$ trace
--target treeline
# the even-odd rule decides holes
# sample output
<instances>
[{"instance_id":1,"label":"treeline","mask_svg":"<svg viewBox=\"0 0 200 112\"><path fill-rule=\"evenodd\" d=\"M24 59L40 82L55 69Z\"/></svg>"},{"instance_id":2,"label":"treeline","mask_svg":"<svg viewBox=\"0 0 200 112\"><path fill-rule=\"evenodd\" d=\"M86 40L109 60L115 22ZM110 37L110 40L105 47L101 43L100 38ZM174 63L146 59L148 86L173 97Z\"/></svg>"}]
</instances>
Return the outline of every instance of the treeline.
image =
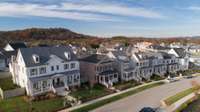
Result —
<instances>
[{"instance_id":1,"label":"treeline","mask_svg":"<svg viewBox=\"0 0 200 112\"><path fill-rule=\"evenodd\" d=\"M155 43L157 44L162 42L168 44L174 42L179 42L183 44L185 44L189 42L200 44L200 38L198 37L192 38L191 36L190 38L188 37L180 38L182 37L174 38L150 38L136 37L132 37L118 36L110 38L104 38L86 35L77 33L67 29L61 28L31 28L29 29L20 30L10 31L1 31L0 34L0 46L4 46L6 43L14 41L24 41L28 43L29 43L30 46L33 46L39 44L48 44L52 45L57 44L67 44L69 43L82 45L86 46L90 45L94 47L98 47L99 44L107 42L108 43L123 43L127 45L136 43L137 42L141 42L145 41Z\"/></svg>"}]
</instances>

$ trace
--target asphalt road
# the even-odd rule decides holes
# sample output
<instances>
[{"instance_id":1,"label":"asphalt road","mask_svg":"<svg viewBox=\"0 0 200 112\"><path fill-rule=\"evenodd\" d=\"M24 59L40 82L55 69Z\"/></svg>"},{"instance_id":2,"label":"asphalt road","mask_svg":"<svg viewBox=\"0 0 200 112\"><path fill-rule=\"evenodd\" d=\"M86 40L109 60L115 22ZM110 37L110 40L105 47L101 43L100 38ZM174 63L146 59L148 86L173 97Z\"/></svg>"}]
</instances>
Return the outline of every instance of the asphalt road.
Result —
<instances>
[{"instance_id":1,"label":"asphalt road","mask_svg":"<svg viewBox=\"0 0 200 112\"><path fill-rule=\"evenodd\" d=\"M200 83L200 77L194 77L196 78L188 79L183 79L179 81L162 85L158 87L151 88L133 95L117 101L106 105L96 109L91 112L139 112L140 109L144 107L158 107L161 105L160 102L163 99L176 94L177 93L189 88L192 87L191 82L193 80L195 80Z\"/></svg>"}]
</instances>

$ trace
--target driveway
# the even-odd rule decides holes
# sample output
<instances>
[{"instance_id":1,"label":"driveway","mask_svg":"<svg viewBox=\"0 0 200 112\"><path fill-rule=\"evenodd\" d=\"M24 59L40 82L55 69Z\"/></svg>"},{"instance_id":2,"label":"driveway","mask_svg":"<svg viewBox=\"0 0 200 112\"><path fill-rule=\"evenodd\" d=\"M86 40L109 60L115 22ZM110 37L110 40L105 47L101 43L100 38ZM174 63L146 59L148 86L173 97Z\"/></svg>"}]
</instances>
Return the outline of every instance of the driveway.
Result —
<instances>
[{"instance_id":1,"label":"driveway","mask_svg":"<svg viewBox=\"0 0 200 112\"><path fill-rule=\"evenodd\" d=\"M171 83L149 89L133 95L117 101L106 105L96 109L91 112L138 112L141 108L146 107L159 107L160 105L160 100L164 99L165 98L176 94L177 93L182 91L191 87L191 81L194 80L195 80L200 83L200 77L195 77L197 78L189 79L183 79L179 81Z\"/></svg>"}]
</instances>

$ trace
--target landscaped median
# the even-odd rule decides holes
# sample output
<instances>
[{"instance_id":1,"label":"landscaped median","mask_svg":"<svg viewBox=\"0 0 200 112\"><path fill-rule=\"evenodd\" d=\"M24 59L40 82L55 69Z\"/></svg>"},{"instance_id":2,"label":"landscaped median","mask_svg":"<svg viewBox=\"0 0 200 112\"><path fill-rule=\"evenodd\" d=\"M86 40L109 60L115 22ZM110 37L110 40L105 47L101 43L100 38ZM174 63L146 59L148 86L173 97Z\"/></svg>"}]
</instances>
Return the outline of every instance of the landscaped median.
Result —
<instances>
[{"instance_id":1,"label":"landscaped median","mask_svg":"<svg viewBox=\"0 0 200 112\"><path fill-rule=\"evenodd\" d=\"M89 111L97 108L107 104L121 99L126 97L137 93L147 89L162 85L163 84L165 83L162 81L157 81L159 82L154 82L146 84L140 85L140 86L128 89L121 92L106 96L102 98L95 100L97 101L92 101L81 105L76 107L74 107L67 109L68 111L75 112L87 112Z\"/></svg>"},{"instance_id":2,"label":"landscaped median","mask_svg":"<svg viewBox=\"0 0 200 112\"><path fill-rule=\"evenodd\" d=\"M188 106L186 105L191 102L195 99L196 99L196 93L199 89L199 87L194 87L190 88L178 93L173 96L171 96L161 101L162 105L166 108L166 110L174 112L180 112L180 109L181 111L184 107Z\"/></svg>"},{"instance_id":3,"label":"landscaped median","mask_svg":"<svg viewBox=\"0 0 200 112\"><path fill-rule=\"evenodd\" d=\"M186 96L194 92L196 89L192 88L190 88L186 90L176 94L176 95L170 97L164 100L164 102L167 104L165 105L170 105L176 102Z\"/></svg>"}]
</instances>

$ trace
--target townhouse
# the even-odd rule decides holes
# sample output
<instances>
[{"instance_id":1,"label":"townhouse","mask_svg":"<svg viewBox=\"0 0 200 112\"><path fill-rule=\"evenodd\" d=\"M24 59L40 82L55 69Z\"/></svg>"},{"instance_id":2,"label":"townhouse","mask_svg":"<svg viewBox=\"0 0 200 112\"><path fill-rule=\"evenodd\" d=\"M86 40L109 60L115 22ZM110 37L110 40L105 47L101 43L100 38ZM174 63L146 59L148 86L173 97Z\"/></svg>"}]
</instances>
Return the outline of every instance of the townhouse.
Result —
<instances>
[{"instance_id":1,"label":"townhouse","mask_svg":"<svg viewBox=\"0 0 200 112\"><path fill-rule=\"evenodd\" d=\"M112 59L105 55L93 54L93 55L86 57L82 59L80 59L80 61L81 77L83 82L90 82L88 83L92 86L97 83L101 84L107 87L112 87L113 84L118 82L118 73L114 68L114 61Z\"/></svg>"},{"instance_id":2,"label":"townhouse","mask_svg":"<svg viewBox=\"0 0 200 112\"><path fill-rule=\"evenodd\" d=\"M119 74L119 77L120 81L128 81L133 80L140 81L141 79L141 78L137 72L139 70L136 68L136 64L126 52L119 50L121 51L113 51L108 53L107 55L115 61L114 67L115 67Z\"/></svg>"},{"instance_id":3,"label":"townhouse","mask_svg":"<svg viewBox=\"0 0 200 112\"><path fill-rule=\"evenodd\" d=\"M23 48L19 49L16 56L12 56L11 62L9 65L10 71L12 75L13 79L13 82L21 87L26 89L26 91L27 95L32 96L43 94L47 92L53 91L54 93L61 94L57 92L63 92L67 89L70 89L71 87L80 86L80 71L79 62L78 60L72 51L69 46L53 46L51 47L43 47Z\"/></svg>"},{"instance_id":4,"label":"townhouse","mask_svg":"<svg viewBox=\"0 0 200 112\"><path fill-rule=\"evenodd\" d=\"M181 48L173 48L169 51L167 52L170 54L176 55L174 56L179 60L180 70L187 70L189 66L189 57L185 49Z\"/></svg>"}]
</instances>

